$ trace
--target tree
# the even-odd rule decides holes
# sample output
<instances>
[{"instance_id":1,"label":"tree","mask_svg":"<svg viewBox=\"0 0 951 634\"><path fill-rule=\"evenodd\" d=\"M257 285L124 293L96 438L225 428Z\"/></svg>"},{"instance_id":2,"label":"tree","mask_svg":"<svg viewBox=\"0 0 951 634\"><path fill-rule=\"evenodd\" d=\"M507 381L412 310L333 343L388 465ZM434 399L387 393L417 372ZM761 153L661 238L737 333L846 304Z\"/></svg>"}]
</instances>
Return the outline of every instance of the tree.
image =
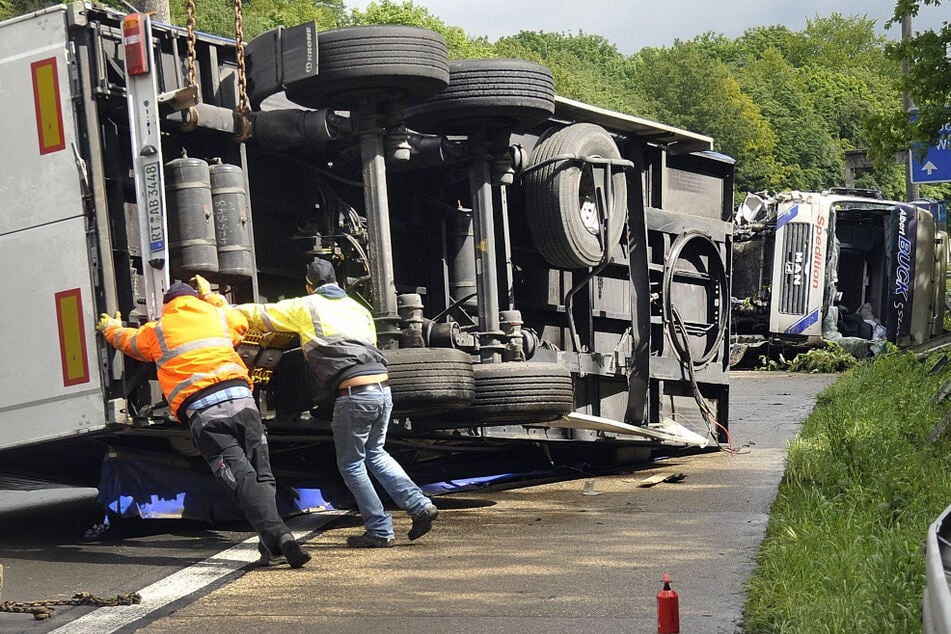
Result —
<instances>
[{"instance_id":1,"label":"tree","mask_svg":"<svg viewBox=\"0 0 951 634\"><path fill-rule=\"evenodd\" d=\"M37 11L47 7L55 3L55 0L0 0L0 18L4 19Z\"/></svg>"},{"instance_id":2,"label":"tree","mask_svg":"<svg viewBox=\"0 0 951 634\"><path fill-rule=\"evenodd\" d=\"M864 18L834 15L810 19L802 32L791 32L784 27L758 27L749 30L728 50L734 72L743 89L759 106L779 137L775 154L778 161L789 169L787 187L799 189L822 189L844 183L844 151L867 147L859 121L870 114L900 103L900 92L897 85L899 66L884 55L886 39L876 34L874 21ZM868 184L890 190L901 179L895 180L896 167L892 164L882 167Z\"/></svg>"},{"instance_id":3,"label":"tree","mask_svg":"<svg viewBox=\"0 0 951 634\"><path fill-rule=\"evenodd\" d=\"M815 99L802 69L793 68L777 49L766 49L759 58L746 64L737 77L744 92L755 102L777 136L777 142L773 154L787 176L784 186L801 190L818 190L841 184L844 167L844 150L829 121L817 116Z\"/></svg>"},{"instance_id":4,"label":"tree","mask_svg":"<svg viewBox=\"0 0 951 634\"><path fill-rule=\"evenodd\" d=\"M948 109L951 105L951 59L948 52L951 48L951 26L945 20L940 31L924 31L887 46L886 53L891 59L906 64L906 72L901 76L900 85L910 98L918 110L917 119L913 121L902 109L895 108L868 119L867 126L873 150L878 157L885 157L907 148L916 142L925 145L935 144L942 134L947 135L947 131L941 132L951 118ZM943 0L897 0L894 15L888 24L899 24L917 15L922 5L940 6Z\"/></svg>"},{"instance_id":5,"label":"tree","mask_svg":"<svg viewBox=\"0 0 951 634\"><path fill-rule=\"evenodd\" d=\"M779 163L775 157L777 135L753 99L743 92L729 65L711 56L709 49L690 42L676 42L672 48L645 48L637 54L636 79L639 93L645 96L652 105L660 121L713 137L717 150L737 159L736 185L739 191L751 191L785 186L789 168Z\"/></svg>"},{"instance_id":6,"label":"tree","mask_svg":"<svg viewBox=\"0 0 951 634\"><path fill-rule=\"evenodd\" d=\"M601 36L580 33L576 35L523 31L516 36L502 38L494 44L497 56L535 60L550 68L554 77L556 94L606 108L638 116L652 116L646 101L637 91L633 81L634 65L632 59L620 53L615 46Z\"/></svg>"},{"instance_id":7,"label":"tree","mask_svg":"<svg viewBox=\"0 0 951 634\"><path fill-rule=\"evenodd\" d=\"M242 32L245 42L262 33L281 25L291 26L310 21L316 21L320 31L337 27L346 17L343 0L258 0L246 1L242 5ZM201 31L231 38L235 38L235 21L233 0L196 0L196 28ZM180 25L186 24L186 0L172 0L170 4L172 23Z\"/></svg>"},{"instance_id":8,"label":"tree","mask_svg":"<svg viewBox=\"0 0 951 634\"><path fill-rule=\"evenodd\" d=\"M883 47L887 39L875 33L875 21L862 17L846 17L838 13L834 13L827 17L818 16L808 21L806 28L794 41L793 45L787 54L787 59L796 67L819 64L830 68L847 69L870 69L880 67L883 61Z\"/></svg>"},{"instance_id":9,"label":"tree","mask_svg":"<svg viewBox=\"0 0 951 634\"><path fill-rule=\"evenodd\" d=\"M802 70L807 87L813 98L816 119L823 122L829 132L830 137L838 142L842 150L866 150L869 146L861 121L873 114L887 110L901 100L893 74L891 80L881 72L864 74L848 69L836 69L825 66L809 66ZM886 196L893 199L900 199L904 197L905 184L904 169L901 163L894 160L882 161L873 172L858 177L857 186L881 189ZM842 171L837 182L832 184L840 185L844 184Z\"/></svg>"},{"instance_id":10,"label":"tree","mask_svg":"<svg viewBox=\"0 0 951 634\"><path fill-rule=\"evenodd\" d=\"M485 37L469 38L462 28L448 25L433 15L424 7L419 7L408 1L398 4L389 0L382 0L378 2L371 2L364 12L354 8L345 23L349 25L389 24L404 24L422 27L438 32L445 38L450 59L496 57L491 45Z\"/></svg>"}]
</instances>

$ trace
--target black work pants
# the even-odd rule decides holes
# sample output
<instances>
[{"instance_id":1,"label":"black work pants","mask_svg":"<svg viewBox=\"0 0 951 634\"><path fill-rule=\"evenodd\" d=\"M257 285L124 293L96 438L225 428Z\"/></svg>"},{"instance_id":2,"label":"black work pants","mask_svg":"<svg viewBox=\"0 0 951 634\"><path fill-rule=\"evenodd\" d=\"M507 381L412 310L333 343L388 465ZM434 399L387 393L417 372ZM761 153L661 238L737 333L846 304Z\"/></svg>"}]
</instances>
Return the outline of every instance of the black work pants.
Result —
<instances>
[{"instance_id":1,"label":"black work pants","mask_svg":"<svg viewBox=\"0 0 951 634\"><path fill-rule=\"evenodd\" d=\"M272 553L280 554L278 543L281 536L291 532L276 510L276 483L271 469L267 441L259 412L253 398L239 398L212 405L197 412L189 418L189 427L193 443L208 464L217 480L228 490L250 524L258 533L262 542Z\"/></svg>"}]
</instances>

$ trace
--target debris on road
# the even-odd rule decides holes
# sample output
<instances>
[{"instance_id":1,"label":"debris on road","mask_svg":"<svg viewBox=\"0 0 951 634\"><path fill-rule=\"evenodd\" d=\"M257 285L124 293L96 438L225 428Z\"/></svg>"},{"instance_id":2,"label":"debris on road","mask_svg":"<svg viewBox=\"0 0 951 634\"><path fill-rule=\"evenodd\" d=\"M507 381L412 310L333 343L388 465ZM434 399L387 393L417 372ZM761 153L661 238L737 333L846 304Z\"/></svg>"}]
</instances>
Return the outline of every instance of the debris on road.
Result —
<instances>
[{"instance_id":1,"label":"debris on road","mask_svg":"<svg viewBox=\"0 0 951 634\"><path fill-rule=\"evenodd\" d=\"M660 473L641 480L637 482L637 486L641 488L645 488L654 486L663 482L679 482L686 478L686 474L682 473ZM630 480L625 480L623 481L627 482Z\"/></svg>"}]
</instances>

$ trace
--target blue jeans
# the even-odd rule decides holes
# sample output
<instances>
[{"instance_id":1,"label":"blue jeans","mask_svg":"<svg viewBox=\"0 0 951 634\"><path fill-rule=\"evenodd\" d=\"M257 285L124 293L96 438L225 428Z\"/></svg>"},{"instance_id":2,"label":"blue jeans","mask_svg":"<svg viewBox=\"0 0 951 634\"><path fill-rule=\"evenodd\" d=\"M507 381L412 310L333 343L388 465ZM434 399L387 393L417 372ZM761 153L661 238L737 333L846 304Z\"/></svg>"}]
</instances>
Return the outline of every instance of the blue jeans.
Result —
<instances>
[{"instance_id":1,"label":"blue jeans","mask_svg":"<svg viewBox=\"0 0 951 634\"><path fill-rule=\"evenodd\" d=\"M384 447L387 429L393 405L390 387L383 387L337 398L334 408L332 426L338 469L355 500L364 521L366 532L377 537L392 538L394 534L391 514L386 512L367 472L374 476L397 506L414 516L422 512L431 502Z\"/></svg>"}]
</instances>

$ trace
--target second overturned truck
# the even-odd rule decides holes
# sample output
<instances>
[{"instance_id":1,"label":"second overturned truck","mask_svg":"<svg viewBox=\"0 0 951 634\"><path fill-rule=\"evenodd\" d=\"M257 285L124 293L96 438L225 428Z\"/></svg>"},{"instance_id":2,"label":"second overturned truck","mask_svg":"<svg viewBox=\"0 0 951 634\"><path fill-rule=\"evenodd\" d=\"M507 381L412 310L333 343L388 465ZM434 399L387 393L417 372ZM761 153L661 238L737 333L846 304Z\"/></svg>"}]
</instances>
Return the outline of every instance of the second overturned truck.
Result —
<instances>
[{"instance_id":1,"label":"second overturned truck","mask_svg":"<svg viewBox=\"0 0 951 634\"><path fill-rule=\"evenodd\" d=\"M73 2L0 24L0 82L25 87L0 94L4 124L20 131L0 156L4 208L0 221L0 264L6 278L2 314L5 387L0 405L0 451L85 438L101 439L111 447L179 448L187 437L170 419L150 366L116 354L93 332L96 314L118 310L132 326L160 316L162 294L172 281L204 275L232 302L271 301L303 293L303 271L313 257L331 260L346 291L371 307L387 362L395 403L393 437L411 443L525 441L554 455L648 456L656 440L697 444L725 442L728 417L729 294L734 162L714 152L708 137L557 97L549 69L517 58L449 61L441 35L412 26L378 25L319 32L314 23L269 31L245 45L83 3ZM249 368L274 446L311 444L329 432L319 404L313 402L299 344L293 337L253 333L238 348Z\"/></svg>"},{"instance_id":2,"label":"second overturned truck","mask_svg":"<svg viewBox=\"0 0 951 634\"><path fill-rule=\"evenodd\" d=\"M944 333L947 259L947 235L941 206L929 201L904 202L885 200L878 191L837 188L822 192L783 192L772 196L750 194L737 210L734 238L733 314L734 360L766 344L797 351L828 341L835 341L860 358L879 352L887 341L904 348L926 342Z\"/></svg>"}]
</instances>

